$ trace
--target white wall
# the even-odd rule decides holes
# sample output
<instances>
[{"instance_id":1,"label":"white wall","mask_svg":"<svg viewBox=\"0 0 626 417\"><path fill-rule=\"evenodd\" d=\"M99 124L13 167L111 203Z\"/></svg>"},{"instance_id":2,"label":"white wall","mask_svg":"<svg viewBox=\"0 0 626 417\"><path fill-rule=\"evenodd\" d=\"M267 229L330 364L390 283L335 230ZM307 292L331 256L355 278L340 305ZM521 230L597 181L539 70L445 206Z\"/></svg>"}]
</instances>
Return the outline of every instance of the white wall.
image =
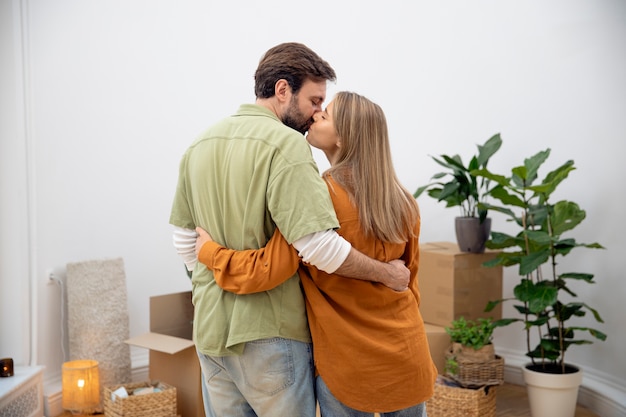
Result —
<instances>
[{"instance_id":1,"label":"white wall","mask_svg":"<svg viewBox=\"0 0 626 417\"><path fill-rule=\"evenodd\" d=\"M439 170L429 156L444 153L473 154L475 146L499 131L505 142L491 167L504 173L537 151L552 147L548 169L572 158L578 168L564 184L561 197L575 200L588 212L577 238L583 242L600 241L608 250L587 252L566 262L568 268L596 273L597 285L579 289L587 302L599 309L607 323L598 326L610 336L606 342L571 350L569 360L583 365L589 385L599 381L624 395L626 364L623 358L626 286L623 281L624 225L621 213L626 197L622 180L622 154L626 137L626 3L619 0L568 0L512 2L451 0L426 2L324 1L302 4L287 1L113 0L0 0L0 312L0 357L11 356L19 363L46 364L45 379L58 379L63 358L61 343L61 299L59 286L48 284L48 271L63 279L67 262L122 256L126 267L131 337L148 330L148 297L191 288L171 244L168 218L180 157L193 138L210 123L234 112L240 103L253 101L253 72L264 50L282 41L299 41L308 44L335 67L339 80L328 91L353 90L372 98L386 110L397 172L411 191ZM454 240L452 221L457 212L426 198L420 199L423 219L422 241ZM512 357L521 355L522 332L511 327L497 333L496 347ZM134 363L145 363L146 352L133 350ZM515 271L507 271L506 291L511 291ZM504 220L494 216L494 230L505 230ZM319 152L315 154L322 169L328 166Z\"/></svg>"}]
</instances>

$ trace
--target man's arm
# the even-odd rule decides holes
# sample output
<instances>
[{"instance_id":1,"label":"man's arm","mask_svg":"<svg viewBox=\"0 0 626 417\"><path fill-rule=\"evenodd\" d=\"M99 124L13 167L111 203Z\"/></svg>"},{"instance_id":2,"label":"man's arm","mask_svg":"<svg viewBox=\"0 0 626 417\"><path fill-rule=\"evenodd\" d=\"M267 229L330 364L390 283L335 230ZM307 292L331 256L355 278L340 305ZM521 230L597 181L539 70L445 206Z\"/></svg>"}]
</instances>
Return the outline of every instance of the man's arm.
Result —
<instances>
[{"instance_id":1,"label":"man's arm","mask_svg":"<svg viewBox=\"0 0 626 417\"><path fill-rule=\"evenodd\" d=\"M410 279L410 272L402 260L393 260L388 263L375 260L367 256L353 248L352 247L350 253L342 264L335 272L336 274L357 279L378 282L396 291L403 291L407 289Z\"/></svg>"},{"instance_id":2,"label":"man's arm","mask_svg":"<svg viewBox=\"0 0 626 417\"><path fill-rule=\"evenodd\" d=\"M407 288L410 277L410 272L404 265L404 261L396 260L386 263L371 258L354 249L351 244L334 230L327 230L308 235L294 242L293 245L305 262L309 263L321 270L328 273L335 273L350 278L380 283L399 292Z\"/></svg>"},{"instance_id":3,"label":"man's arm","mask_svg":"<svg viewBox=\"0 0 626 417\"><path fill-rule=\"evenodd\" d=\"M174 226L173 235L173 244L178 254L182 259L185 264L188 275L192 272L197 262L195 251L195 247L197 236L196 231L176 226Z\"/></svg>"}]
</instances>

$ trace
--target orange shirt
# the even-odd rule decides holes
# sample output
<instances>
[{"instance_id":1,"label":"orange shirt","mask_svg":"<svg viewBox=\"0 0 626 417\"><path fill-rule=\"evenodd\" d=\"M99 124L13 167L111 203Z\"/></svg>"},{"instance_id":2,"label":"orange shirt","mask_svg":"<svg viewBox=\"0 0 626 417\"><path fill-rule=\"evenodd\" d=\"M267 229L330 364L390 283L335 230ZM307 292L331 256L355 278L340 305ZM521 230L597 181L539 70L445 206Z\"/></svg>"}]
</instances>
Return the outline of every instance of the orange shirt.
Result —
<instances>
[{"instance_id":1,"label":"orange shirt","mask_svg":"<svg viewBox=\"0 0 626 417\"><path fill-rule=\"evenodd\" d=\"M370 412L391 412L421 403L432 396L437 370L431 358L423 321L419 309L419 294L417 276L419 256L419 246L417 236L400 245L364 237L359 224L358 213L345 190L331 179L326 179L340 225L339 234L349 241L356 250L384 262L402 258L411 272L410 288L403 292L396 292L381 284L324 273L309 265L300 265L300 275L305 294L309 325L313 341L315 367L334 396L350 408ZM298 266L297 252L277 232L263 249L237 252L210 242L201 247L199 260L214 270L217 283L226 290L242 293L262 291L278 284L289 277ZM419 234L419 224L415 224L415 235Z\"/></svg>"}]
</instances>

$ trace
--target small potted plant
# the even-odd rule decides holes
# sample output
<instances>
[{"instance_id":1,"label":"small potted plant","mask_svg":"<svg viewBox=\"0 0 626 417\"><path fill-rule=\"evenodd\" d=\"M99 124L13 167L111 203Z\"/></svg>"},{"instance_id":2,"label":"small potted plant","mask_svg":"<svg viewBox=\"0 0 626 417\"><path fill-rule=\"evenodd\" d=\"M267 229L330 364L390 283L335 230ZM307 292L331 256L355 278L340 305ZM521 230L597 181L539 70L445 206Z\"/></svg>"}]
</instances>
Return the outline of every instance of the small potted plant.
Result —
<instances>
[{"instance_id":1,"label":"small potted plant","mask_svg":"<svg viewBox=\"0 0 626 417\"><path fill-rule=\"evenodd\" d=\"M566 362L565 354L570 347L591 344L592 340L585 338L585 334L599 340L606 340L606 335L598 330L575 322L588 313L598 322L603 322L600 314L586 303L575 299L579 297L570 284L594 283L592 274L584 272L560 272L556 266L563 263L562 259L578 248L603 249L599 243L581 243L569 234L586 218L586 213L574 202L566 200L552 202L550 198L562 181L575 169L574 162L570 160L547 174L541 182L537 182L539 169L549 156L550 148L525 160L523 165L512 168L510 176L497 175L485 169L474 171L475 175L483 176L498 184L491 190L491 196L503 205L489 205L485 208L503 213L517 228L517 234L492 232L491 238L486 244L488 248L502 250L495 259L484 265L517 266L520 280L514 289L512 298L496 300L488 305L487 311L503 301L512 301L520 317L502 319L495 322L496 327L521 321L526 335L526 354L531 360L522 369L528 389L532 415L536 417L544 415L570 417L574 415L579 385L582 381L582 372L577 366ZM539 386L559 386L559 395L549 393L539 398L534 395L541 392ZM556 404L556 398L564 398L569 403L562 405ZM547 407L547 411L541 409L543 401Z\"/></svg>"},{"instance_id":2,"label":"small potted plant","mask_svg":"<svg viewBox=\"0 0 626 417\"><path fill-rule=\"evenodd\" d=\"M475 320L466 320L464 316L452 321L451 325L445 328L451 339L452 345L446 354L446 363L445 374L456 381L463 387L472 388L490 385L498 385L504 382L503 376L504 360L496 355L492 341L495 325L491 318L479 318Z\"/></svg>"},{"instance_id":3,"label":"small potted plant","mask_svg":"<svg viewBox=\"0 0 626 417\"><path fill-rule=\"evenodd\" d=\"M488 209L479 203L484 202L489 193L490 179L486 177L477 177L473 172L479 169L486 169L490 158L500 149L502 142L500 134L495 134L482 145L477 145L478 153L472 157L466 166L459 155L440 155L440 157L431 157L434 161L448 170L433 175L429 184L419 187L413 195L417 199L424 191L431 197L446 203L446 207L460 207L461 215L455 218L455 232L460 251L474 253L482 253L485 249L485 242L488 238L491 226L491 219L487 217Z\"/></svg>"},{"instance_id":4,"label":"small potted plant","mask_svg":"<svg viewBox=\"0 0 626 417\"><path fill-rule=\"evenodd\" d=\"M496 392L495 385L500 385L503 381L504 359L495 356L493 346L491 342L494 328L492 318L480 318L474 321L468 320L461 317L452 321L445 329L450 336L452 345L446 354L446 367L443 374L438 376L433 396L426 402L429 415L437 416L450 415L452 411L470 417L494 417L496 413Z\"/></svg>"},{"instance_id":5,"label":"small potted plant","mask_svg":"<svg viewBox=\"0 0 626 417\"><path fill-rule=\"evenodd\" d=\"M444 328L451 338L452 342L473 350L478 351L486 347L492 346L492 342L494 327L493 322L491 318L479 318L475 321L471 320L466 320L464 316L452 321L450 326Z\"/></svg>"}]
</instances>

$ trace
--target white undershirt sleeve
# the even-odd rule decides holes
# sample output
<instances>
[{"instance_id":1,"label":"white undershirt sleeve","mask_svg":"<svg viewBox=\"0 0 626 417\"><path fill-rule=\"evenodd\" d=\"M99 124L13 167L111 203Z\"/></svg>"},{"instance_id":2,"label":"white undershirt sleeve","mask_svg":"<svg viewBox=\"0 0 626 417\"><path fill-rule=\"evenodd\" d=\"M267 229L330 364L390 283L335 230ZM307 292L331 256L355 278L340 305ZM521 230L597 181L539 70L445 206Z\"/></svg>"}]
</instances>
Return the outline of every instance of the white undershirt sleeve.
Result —
<instances>
[{"instance_id":1,"label":"white undershirt sleeve","mask_svg":"<svg viewBox=\"0 0 626 417\"><path fill-rule=\"evenodd\" d=\"M174 226L173 237L173 243L177 252L182 258L188 271L193 271L197 261L195 250L195 246L197 237L197 234L195 230Z\"/></svg>"},{"instance_id":2,"label":"white undershirt sleeve","mask_svg":"<svg viewBox=\"0 0 626 417\"><path fill-rule=\"evenodd\" d=\"M313 233L305 236L293 242L294 246L304 261L313 265L324 272L331 273L335 272L344 262L348 256L351 250L351 244L333 230L329 230Z\"/></svg>"}]
</instances>

